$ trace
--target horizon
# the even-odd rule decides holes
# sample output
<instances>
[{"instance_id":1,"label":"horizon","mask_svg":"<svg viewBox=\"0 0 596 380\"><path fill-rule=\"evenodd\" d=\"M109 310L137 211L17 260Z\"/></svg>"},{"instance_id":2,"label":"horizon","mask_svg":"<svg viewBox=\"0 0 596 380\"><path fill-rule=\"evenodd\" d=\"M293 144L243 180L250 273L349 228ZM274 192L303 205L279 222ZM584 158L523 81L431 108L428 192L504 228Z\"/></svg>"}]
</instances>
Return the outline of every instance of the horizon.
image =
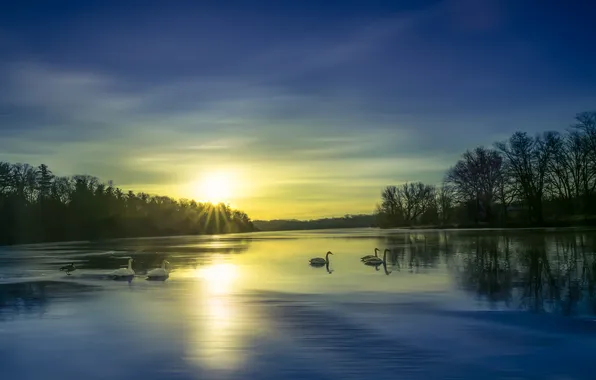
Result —
<instances>
[{"instance_id":1,"label":"horizon","mask_svg":"<svg viewBox=\"0 0 596 380\"><path fill-rule=\"evenodd\" d=\"M531 2L448 0L399 3L384 1L354 3L276 2L229 2L225 5L198 5L187 1L169 5L147 0L142 7L112 2L64 3L64 10L41 3L13 4L0 13L0 47L4 53L0 66L0 137L0 161L47 164L56 175L90 174L126 190L229 204L247 213L254 220L310 220L372 213L384 187L414 181L437 184L465 151L480 145L489 147L519 130L533 134L547 130L562 130L571 125L576 114L596 108L596 72L592 65L596 52L586 50L596 32L596 25L590 22L595 4L559 4L550 0L535 8Z\"/></svg>"}]
</instances>

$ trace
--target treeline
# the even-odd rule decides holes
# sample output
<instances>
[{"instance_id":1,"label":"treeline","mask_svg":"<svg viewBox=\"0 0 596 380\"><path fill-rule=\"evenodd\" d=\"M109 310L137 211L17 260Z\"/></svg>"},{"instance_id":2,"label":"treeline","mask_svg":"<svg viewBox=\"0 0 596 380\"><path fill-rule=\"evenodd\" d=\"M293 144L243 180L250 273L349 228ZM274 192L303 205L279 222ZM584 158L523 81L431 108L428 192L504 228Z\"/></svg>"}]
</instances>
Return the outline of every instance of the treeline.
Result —
<instances>
[{"instance_id":1,"label":"treeline","mask_svg":"<svg viewBox=\"0 0 596 380\"><path fill-rule=\"evenodd\" d=\"M89 175L77 175L70 177L55 176L45 164L36 167L26 164L0 162L0 244L11 244L56 241L87 240L106 238L140 237L197 234L211 234L254 231L254 227L248 215L223 204L198 203L192 200L177 200L164 196L155 196L144 193L124 192L110 182L104 183Z\"/></svg>"},{"instance_id":2,"label":"treeline","mask_svg":"<svg viewBox=\"0 0 596 380\"><path fill-rule=\"evenodd\" d=\"M495 143L492 148L480 147L465 152L457 163L447 171L442 186L429 185L418 182L386 187L381 194L381 202L377 207L378 222L381 227L391 227L421 225L446 226L531 226L589 224L596 224L596 112L584 112L576 116L575 123L563 133L550 131L531 136L524 132L516 132L507 140Z\"/></svg>"},{"instance_id":3,"label":"treeline","mask_svg":"<svg viewBox=\"0 0 596 380\"><path fill-rule=\"evenodd\" d=\"M253 225L260 230L267 231L300 230L327 229L344 228L377 227L376 215L350 215L348 214L343 217L325 218L321 219L307 220L255 220Z\"/></svg>"}]
</instances>

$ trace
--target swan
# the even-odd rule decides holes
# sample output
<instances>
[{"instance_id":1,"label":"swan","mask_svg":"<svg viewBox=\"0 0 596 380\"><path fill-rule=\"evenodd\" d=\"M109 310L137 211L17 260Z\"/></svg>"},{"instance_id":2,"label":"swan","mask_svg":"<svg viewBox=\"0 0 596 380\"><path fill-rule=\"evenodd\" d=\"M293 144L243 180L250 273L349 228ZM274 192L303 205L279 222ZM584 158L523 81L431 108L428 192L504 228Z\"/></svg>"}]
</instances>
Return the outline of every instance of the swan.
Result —
<instances>
[{"instance_id":1,"label":"swan","mask_svg":"<svg viewBox=\"0 0 596 380\"><path fill-rule=\"evenodd\" d=\"M386 263L383 263L382 266L384 270L385 275L389 276L392 272L393 271L388 271ZM376 271L379 271L379 266L380 268L381 264L376 264L378 265L374 265Z\"/></svg>"},{"instance_id":2,"label":"swan","mask_svg":"<svg viewBox=\"0 0 596 380\"><path fill-rule=\"evenodd\" d=\"M391 252L390 249L386 249L384 250L383 259L377 258L379 257L372 258L364 262L365 265L377 266L386 262L386 258L387 252Z\"/></svg>"},{"instance_id":3,"label":"swan","mask_svg":"<svg viewBox=\"0 0 596 380\"><path fill-rule=\"evenodd\" d=\"M147 280L164 280L168 278L169 276L169 272L166 268L166 263L169 264L169 262L168 261L164 259L160 268L156 268L152 270L147 273Z\"/></svg>"},{"instance_id":4,"label":"swan","mask_svg":"<svg viewBox=\"0 0 596 380\"><path fill-rule=\"evenodd\" d=\"M135 272L132 268L132 265L133 259L129 257L128 263L128 267L126 268L120 268L110 273L110 276L114 279L131 279L135 276Z\"/></svg>"},{"instance_id":5,"label":"swan","mask_svg":"<svg viewBox=\"0 0 596 380\"><path fill-rule=\"evenodd\" d=\"M61 271L65 271L67 275L70 275L70 272L74 271L77 269L74 265L74 263L70 263L69 265L64 266L58 269Z\"/></svg>"},{"instance_id":6,"label":"swan","mask_svg":"<svg viewBox=\"0 0 596 380\"><path fill-rule=\"evenodd\" d=\"M325 259L317 257L318 258L313 258L309 260L310 265L319 266L328 265L329 261L329 257L330 253L332 255L333 253L329 251L326 254Z\"/></svg>"},{"instance_id":7,"label":"swan","mask_svg":"<svg viewBox=\"0 0 596 380\"><path fill-rule=\"evenodd\" d=\"M331 273L335 270L331 269L330 270L329 263L328 261L325 265L326 269L328 273L329 274L333 274Z\"/></svg>"},{"instance_id":8,"label":"swan","mask_svg":"<svg viewBox=\"0 0 596 380\"><path fill-rule=\"evenodd\" d=\"M362 261L366 261L370 259L377 258L378 258L378 256L377 252L380 251L377 247L376 249L375 247L374 252L376 254L372 255L367 255L362 257L361 260Z\"/></svg>"}]
</instances>

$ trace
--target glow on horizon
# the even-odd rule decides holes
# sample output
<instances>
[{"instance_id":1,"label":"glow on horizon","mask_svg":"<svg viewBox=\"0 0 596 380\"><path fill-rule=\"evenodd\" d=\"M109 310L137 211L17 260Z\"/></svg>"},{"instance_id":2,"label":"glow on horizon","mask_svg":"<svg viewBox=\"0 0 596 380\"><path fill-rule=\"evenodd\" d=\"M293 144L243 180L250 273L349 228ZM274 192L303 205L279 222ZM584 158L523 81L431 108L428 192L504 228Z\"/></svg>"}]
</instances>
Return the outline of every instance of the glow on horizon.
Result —
<instances>
[{"instance_id":1,"label":"glow on horizon","mask_svg":"<svg viewBox=\"0 0 596 380\"><path fill-rule=\"evenodd\" d=\"M420 176L432 172L445 170L439 159L430 158L420 159L365 159L354 162L339 160L317 162L305 157L294 162L270 162L256 161L251 165L230 159L223 164L212 167L207 164L199 167L184 167L181 163L166 162L153 166L165 172L171 166L177 166L177 181L157 186L123 185L125 189L132 187L136 191L147 191L153 194L163 194L178 198L192 199L198 202L226 203L232 207L244 211L252 220L285 219L315 219L329 217L339 217L349 214L369 214L373 212L383 187L389 184L404 182L399 180L391 180L391 173L399 175L410 167L416 166L419 172L416 177L411 177L410 180L421 180Z\"/></svg>"},{"instance_id":2,"label":"glow on horizon","mask_svg":"<svg viewBox=\"0 0 596 380\"><path fill-rule=\"evenodd\" d=\"M191 190L194 194L194 198L198 198L199 200L213 203L228 202L233 198L235 189L237 191L237 180L229 173L216 171L214 172L207 173L199 180L192 184L193 189Z\"/></svg>"}]
</instances>

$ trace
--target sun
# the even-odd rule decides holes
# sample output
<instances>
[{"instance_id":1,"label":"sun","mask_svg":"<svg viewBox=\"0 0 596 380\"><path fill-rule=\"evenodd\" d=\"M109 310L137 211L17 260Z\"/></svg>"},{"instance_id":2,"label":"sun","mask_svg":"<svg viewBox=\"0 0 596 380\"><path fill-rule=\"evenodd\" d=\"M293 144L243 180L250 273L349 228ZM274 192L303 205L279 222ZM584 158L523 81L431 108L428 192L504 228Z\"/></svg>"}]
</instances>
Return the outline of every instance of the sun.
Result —
<instances>
[{"instance_id":1,"label":"sun","mask_svg":"<svg viewBox=\"0 0 596 380\"><path fill-rule=\"evenodd\" d=\"M198 184L197 192L201 200L214 203L224 202L229 201L232 195L232 189L233 181L230 175L226 173L209 173L203 177L203 178Z\"/></svg>"}]
</instances>

